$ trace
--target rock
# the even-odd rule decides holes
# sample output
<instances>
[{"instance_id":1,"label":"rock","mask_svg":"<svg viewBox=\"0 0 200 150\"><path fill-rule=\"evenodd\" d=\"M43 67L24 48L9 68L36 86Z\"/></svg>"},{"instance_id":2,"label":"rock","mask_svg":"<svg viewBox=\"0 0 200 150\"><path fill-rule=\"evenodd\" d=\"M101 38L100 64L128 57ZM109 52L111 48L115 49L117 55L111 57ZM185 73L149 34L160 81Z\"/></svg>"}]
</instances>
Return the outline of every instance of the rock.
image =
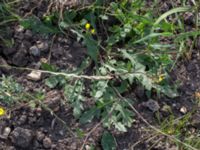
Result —
<instances>
[{"instance_id":1,"label":"rock","mask_svg":"<svg viewBox=\"0 0 200 150\"><path fill-rule=\"evenodd\" d=\"M9 127L5 127L4 131L3 132L3 136L7 139L11 131L11 128Z\"/></svg>"},{"instance_id":2,"label":"rock","mask_svg":"<svg viewBox=\"0 0 200 150\"><path fill-rule=\"evenodd\" d=\"M13 47L14 48L5 48L3 49L3 53L6 57L7 56L11 55L17 52L17 49Z\"/></svg>"},{"instance_id":3,"label":"rock","mask_svg":"<svg viewBox=\"0 0 200 150\"><path fill-rule=\"evenodd\" d=\"M23 32L24 31L24 27L20 25L19 25L15 27L15 31L18 32Z\"/></svg>"},{"instance_id":4,"label":"rock","mask_svg":"<svg viewBox=\"0 0 200 150\"><path fill-rule=\"evenodd\" d=\"M91 148L91 146L87 145L85 145L85 150L90 150Z\"/></svg>"},{"instance_id":5,"label":"rock","mask_svg":"<svg viewBox=\"0 0 200 150\"><path fill-rule=\"evenodd\" d=\"M0 135L0 139L2 139L6 140L8 137L11 131L11 128L9 127L5 127L2 134Z\"/></svg>"},{"instance_id":6,"label":"rock","mask_svg":"<svg viewBox=\"0 0 200 150\"><path fill-rule=\"evenodd\" d=\"M43 52L48 52L49 46L48 42L44 41L37 41L37 47Z\"/></svg>"},{"instance_id":7,"label":"rock","mask_svg":"<svg viewBox=\"0 0 200 150\"><path fill-rule=\"evenodd\" d=\"M191 125L199 129L200 129L200 112L196 112L192 117L191 121Z\"/></svg>"},{"instance_id":8,"label":"rock","mask_svg":"<svg viewBox=\"0 0 200 150\"><path fill-rule=\"evenodd\" d=\"M55 112L59 110L59 105L61 101L62 97L61 98L61 93L59 91L55 90L51 91L49 91L46 95L45 97L44 104L49 108Z\"/></svg>"},{"instance_id":9,"label":"rock","mask_svg":"<svg viewBox=\"0 0 200 150\"><path fill-rule=\"evenodd\" d=\"M0 70L2 70L4 72L8 72L11 68L7 63L5 59L4 58L0 56L0 65L3 65L1 66L0 66Z\"/></svg>"},{"instance_id":10,"label":"rock","mask_svg":"<svg viewBox=\"0 0 200 150\"><path fill-rule=\"evenodd\" d=\"M33 36L32 31L28 30L26 30L24 34L25 38L25 39L29 39L33 37L31 36Z\"/></svg>"},{"instance_id":11,"label":"rock","mask_svg":"<svg viewBox=\"0 0 200 150\"><path fill-rule=\"evenodd\" d=\"M35 57L39 57L40 55L40 51L38 47L37 46L33 46L29 48L29 54Z\"/></svg>"},{"instance_id":12,"label":"rock","mask_svg":"<svg viewBox=\"0 0 200 150\"><path fill-rule=\"evenodd\" d=\"M22 148L26 148L30 146L31 143L33 138L33 134L31 130L26 129L19 127L18 127L13 130L15 131L12 131L10 137L11 141L13 144Z\"/></svg>"},{"instance_id":13,"label":"rock","mask_svg":"<svg viewBox=\"0 0 200 150\"><path fill-rule=\"evenodd\" d=\"M153 112L155 112L159 110L160 108L160 107L157 101L151 99L149 100L148 101L143 103L143 106L147 107L147 108Z\"/></svg>"},{"instance_id":14,"label":"rock","mask_svg":"<svg viewBox=\"0 0 200 150\"><path fill-rule=\"evenodd\" d=\"M52 144L52 142L50 138L46 137L43 139L43 144L44 148L48 148L46 149L51 148Z\"/></svg>"},{"instance_id":15,"label":"rock","mask_svg":"<svg viewBox=\"0 0 200 150\"><path fill-rule=\"evenodd\" d=\"M26 57L26 53L23 51L19 51L13 56L12 61L12 63L17 66L22 67L26 65L27 65L28 61Z\"/></svg>"},{"instance_id":16,"label":"rock","mask_svg":"<svg viewBox=\"0 0 200 150\"><path fill-rule=\"evenodd\" d=\"M27 75L27 78L30 80L35 81L39 81L41 78L41 72L39 71L33 70L35 71L33 71Z\"/></svg>"},{"instance_id":17,"label":"rock","mask_svg":"<svg viewBox=\"0 0 200 150\"><path fill-rule=\"evenodd\" d=\"M188 113L187 112L187 108L184 106L183 105L180 109L180 112L184 114Z\"/></svg>"},{"instance_id":18,"label":"rock","mask_svg":"<svg viewBox=\"0 0 200 150\"><path fill-rule=\"evenodd\" d=\"M19 118L18 123L19 125L23 125L27 120L27 115L23 115Z\"/></svg>"},{"instance_id":19,"label":"rock","mask_svg":"<svg viewBox=\"0 0 200 150\"><path fill-rule=\"evenodd\" d=\"M45 137L45 134L43 132L39 131L37 131L36 134L36 139L40 142L42 142Z\"/></svg>"}]
</instances>

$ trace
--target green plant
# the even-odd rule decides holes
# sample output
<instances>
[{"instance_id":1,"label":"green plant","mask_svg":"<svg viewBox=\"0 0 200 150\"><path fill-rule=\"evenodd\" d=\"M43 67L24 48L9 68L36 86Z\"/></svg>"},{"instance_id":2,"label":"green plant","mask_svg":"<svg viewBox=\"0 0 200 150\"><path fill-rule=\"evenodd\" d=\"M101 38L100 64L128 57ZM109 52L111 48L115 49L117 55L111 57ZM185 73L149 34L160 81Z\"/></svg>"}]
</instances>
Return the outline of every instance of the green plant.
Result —
<instances>
[{"instance_id":1,"label":"green plant","mask_svg":"<svg viewBox=\"0 0 200 150\"><path fill-rule=\"evenodd\" d=\"M0 84L0 101L2 101L2 102L7 104L11 104L18 101L22 100L22 96L21 93L23 90L22 86L14 81L12 77L7 77L3 76L1 79Z\"/></svg>"},{"instance_id":2,"label":"green plant","mask_svg":"<svg viewBox=\"0 0 200 150\"><path fill-rule=\"evenodd\" d=\"M159 126L161 131L166 134L169 135L166 140L170 142L168 143L175 144L178 149L182 149L187 150L192 149L196 150L200 148L200 140L198 131L196 132L190 132L195 129L193 128L191 128L189 124L190 120L192 117L192 113L187 113L187 114L179 118L176 118L173 113L167 118L163 121L161 123ZM174 136L177 139L181 141L177 141L169 137ZM159 137L159 133L157 136Z\"/></svg>"},{"instance_id":3,"label":"green plant","mask_svg":"<svg viewBox=\"0 0 200 150\"><path fill-rule=\"evenodd\" d=\"M51 88L58 86L63 87L66 99L72 105L74 116L82 123L91 122L93 118L102 118L105 127L110 127L114 126L121 131L126 131L129 126L134 122L133 113L129 108L128 104L120 99L116 93L124 94L130 91L133 84L143 85L149 98L152 94L160 96L162 94L172 98L177 96L176 88L171 85L168 73L173 66L174 58L178 56L185 44L183 42L186 38L199 36L199 32L195 31L185 32L179 17L178 20L179 24L169 21L167 17L185 12L192 11L193 7L185 6L174 8L163 14L158 14L153 11L156 4L147 9L145 1L141 0L129 1L130 0L114 1L106 5L97 0L90 6L76 10L72 9L58 12L53 12L40 20L36 19L34 16L21 21L21 25L36 32L47 34L62 34L69 35L66 33L70 32L75 35L77 40L86 46L89 63L81 69L77 69L76 73L76 77L84 74L87 67L93 67L92 75L97 76L107 76L112 77L106 80L93 80L90 77L86 78L91 80L87 86L85 80L80 78L76 79L62 76L53 76L46 80L46 84ZM84 103L86 103L89 96L93 101L91 108L85 111ZM166 45L162 40L171 40ZM135 98L129 99L132 104ZM180 51L174 50L178 47ZM49 70L53 72L56 70ZM93 66L89 64L94 64Z\"/></svg>"},{"instance_id":4,"label":"green plant","mask_svg":"<svg viewBox=\"0 0 200 150\"><path fill-rule=\"evenodd\" d=\"M4 46L11 47L13 43L13 41L9 39L11 39L10 27L8 25L13 22L20 20L20 18L14 11L13 7L12 7L14 3L17 3L17 1L9 0L4 0L0 2L0 41L3 42Z\"/></svg>"}]
</instances>

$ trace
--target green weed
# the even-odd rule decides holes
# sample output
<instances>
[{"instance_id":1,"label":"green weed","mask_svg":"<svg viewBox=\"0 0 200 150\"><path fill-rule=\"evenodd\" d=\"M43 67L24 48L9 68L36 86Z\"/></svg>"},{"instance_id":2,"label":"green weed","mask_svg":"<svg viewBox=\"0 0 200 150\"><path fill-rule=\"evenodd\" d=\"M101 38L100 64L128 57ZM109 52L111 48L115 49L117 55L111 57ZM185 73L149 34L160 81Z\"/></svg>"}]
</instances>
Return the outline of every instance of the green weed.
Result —
<instances>
[{"instance_id":1,"label":"green weed","mask_svg":"<svg viewBox=\"0 0 200 150\"><path fill-rule=\"evenodd\" d=\"M170 79L168 73L182 53L186 44L185 40L191 38L197 37L200 33L197 26L195 31L185 31L180 15L185 12L195 12L198 6L187 6L183 1L183 6L175 7L168 11L162 14L155 12L156 2L152 7L146 8L146 2L142 0L128 1L130 0L114 1L106 5L100 1L96 0L92 5L77 10L73 9L54 12L47 14L41 20L34 16L31 16L25 19L20 19L20 24L26 29L30 29L35 32L43 34L63 34L69 37L69 33L87 48L88 57L86 63L75 71L76 78L72 78L62 75L57 76L53 67L46 65L46 69L56 75L49 78L44 82L51 88L63 87L66 101L70 103L73 108L74 116L82 123L86 123L91 121L95 118L102 118L104 126L111 128L113 126L121 131L127 131L127 127L131 127L131 125L134 121L134 114L129 108L128 104L120 99L116 93L116 91L123 95L131 91L133 84L144 86L148 97L155 94L159 95L163 94L171 98L177 97L176 88L171 85ZM86 85L86 80L76 77L85 74L86 68L93 66L89 64L94 64L91 73L94 76L108 76L112 78L95 80L88 77L91 81L87 82L90 85ZM91 97L93 101L91 108L85 109L84 104L88 102L88 97ZM175 15L177 22L170 21L168 17ZM135 98L129 99L132 104ZM170 42L163 42L168 39Z\"/></svg>"}]
</instances>

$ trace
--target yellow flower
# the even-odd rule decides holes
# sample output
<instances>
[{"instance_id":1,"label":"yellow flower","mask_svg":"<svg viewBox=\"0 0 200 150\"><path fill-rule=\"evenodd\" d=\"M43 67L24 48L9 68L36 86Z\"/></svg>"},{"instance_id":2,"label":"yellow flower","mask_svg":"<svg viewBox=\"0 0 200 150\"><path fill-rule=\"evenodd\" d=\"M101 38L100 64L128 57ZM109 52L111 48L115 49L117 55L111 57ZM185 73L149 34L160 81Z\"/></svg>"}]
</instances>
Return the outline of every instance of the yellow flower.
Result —
<instances>
[{"instance_id":1,"label":"yellow flower","mask_svg":"<svg viewBox=\"0 0 200 150\"><path fill-rule=\"evenodd\" d=\"M165 78L165 76L166 75L162 74L158 76L158 80L157 78L155 82L158 83L162 82Z\"/></svg>"},{"instance_id":2,"label":"yellow flower","mask_svg":"<svg viewBox=\"0 0 200 150\"><path fill-rule=\"evenodd\" d=\"M89 30L91 26L89 23L86 23L85 27L87 31L88 30Z\"/></svg>"},{"instance_id":3,"label":"yellow flower","mask_svg":"<svg viewBox=\"0 0 200 150\"><path fill-rule=\"evenodd\" d=\"M166 75L162 74L159 76L158 82L160 82L164 80L165 76Z\"/></svg>"},{"instance_id":4,"label":"yellow flower","mask_svg":"<svg viewBox=\"0 0 200 150\"><path fill-rule=\"evenodd\" d=\"M4 108L0 107L0 116L6 115L5 114L6 112Z\"/></svg>"},{"instance_id":5,"label":"yellow flower","mask_svg":"<svg viewBox=\"0 0 200 150\"><path fill-rule=\"evenodd\" d=\"M95 29L92 29L91 32L93 34L95 34Z\"/></svg>"}]
</instances>

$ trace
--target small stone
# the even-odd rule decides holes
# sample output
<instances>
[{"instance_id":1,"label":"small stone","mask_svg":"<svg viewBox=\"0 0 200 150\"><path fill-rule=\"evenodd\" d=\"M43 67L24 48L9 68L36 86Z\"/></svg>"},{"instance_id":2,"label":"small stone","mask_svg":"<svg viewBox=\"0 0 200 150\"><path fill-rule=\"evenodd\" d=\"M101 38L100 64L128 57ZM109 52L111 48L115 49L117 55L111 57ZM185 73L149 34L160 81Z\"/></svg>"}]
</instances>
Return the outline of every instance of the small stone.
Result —
<instances>
[{"instance_id":1,"label":"small stone","mask_svg":"<svg viewBox=\"0 0 200 150\"><path fill-rule=\"evenodd\" d=\"M31 130L26 129L19 127L18 127L14 129L11 133L10 137L11 141L13 144L22 148L26 148L29 147L33 138L33 134Z\"/></svg>"},{"instance_id":2,"label":"small stone","mask_svg":"<svg viewBox=\"0 0 200 150\"><path fill-rule=\"evenodd\" d=\"M4 72L8 72L11 68L7 63L5 59L2 57L0 57L0 66L1 64L0 69L1 70Z\"/></svg>"},{"instance_id":3,"label":"small stone","mask_svg":"<svg viewBox=\"0 0 200 150\"><path fill-rule=\"evenodd\" d=\"M41 79L41 72L39 71L33 70L35 71L33 71L27 75L27 77L29 80L38 81Z\"/></svg>"},{"instance_id":4,"label":"small stone","mask_svg":"<svg viewBox=\"0 0 200 150\"><path fill-rule=\"evenodd\" d=\"M46 137L43 139L43 144L44 148L51 148L52 142L50 138Z\"/></svg>"},{"instance_id":5,"label":"small stone","mask_svg":"<svg viewBox=\"0 0 200 150\"><path fill-rule=\"evenodd\" d=\"M48 42L44 41L45 42L39 41L37 43L37 47L43 52L48 52L49 45Z\"/></svg>"},{"instance_id":6,"label":"small stone","mask_svg":"<svg viewBox=\"0 0 200 150\"><path fill-rule=\"evenodd\" d=\"M26 121L27 119L27 115L22 115L19 119L18 123L19 125L23 125Z\"/></svg>"},{"instance_id":7,"label":"small stone","mask_svg":"<svg viewBox=\"0 0 200 150\"><path fill-rule=\"evenodd\" d=\"M20 25L19 25L15 27L15 31L18 32L23 32L24 31L24 27Z\"/></svg>"},{"instance_id":8,"label":"small stone","mask_svg":"<svg viewBox=\"0 0 200 150\"><path fill-rule=\"evenodd\" d=\"M61 94L60 92L56 90L51 90L53 91L48 91L50 92L46 93L44 101L44 104L53 111L55 112L59 110L59 105L61 101L62 97L61 98Z\"/></svg>"},{"instance_id":9,"label":"small stone","mask_svg":"<svg viewBox=\"0 0 200 150\"><path fill-rule=\"evenodd\" d=\"M31 31L30 30L26 30L24 34L24 35L26 39L30 39L33 35Z\"/></svg>"},{"instance_id":10,"label":"small stone","mask_svg":"<svg viewBox=\"0 0 200 150\"><path fill-rule=\"evenodd\" d=\"M160 107L157 101L151 99L149 100L148 101L143 103L143 106L147 107L147 108L153 112L155 112L159 110L160 108Z\"/></svg>"},{"instance_id":11,"label":"small stone","mask_svg":"<svg viewBox=\"0 0 200 150\"><path fill-rule=\"evenodd\" d=\"M7 139L11 131L11 128L9 127L5 127L3 131L2 135L0 135L0 139L5 139L3 140Z\"/></svg>"},{"instance_id":12,"label":"small stone","mask_svg":"<svg viewBox=\"0 0 200 150\"><path fill-rule=\"evenodd\" d=\"M13 56L12 61L12 63L17 66L21 67L25 66L28 62L26 57L26 53L23 51L19 51Z\"/></svg>"},{"instance_id":13,"label":"small stone","mask_svg":"<svg viewBox=\"0 0 200 150\"><path fill-rule=\"evenodd\" d=\"M39 131L37 132L36 133L36 138L39 142L43 142L41 141L45 138L45 134L43 132Z\"/></svg>"},{"instance_id":14,"label":"small stone","mask_svg":"<svg viewBox=\"0 0 200 150\"><path fill-rule=\"evenodd\" d=\"M47 63L49 61L45 58L41 58L40 61L42 63Z\"/></svg>"},{"instance_id":15,"label":"small stone","mask_svg":"<svg viewBox=\"0 0 200 150\"><path fill-rule=\"evenodd\" d=\"M180 109L180 112L184 114L188 113L187 112L187 108L184 106L183 105Z\"/></svg>"},{"instance_id":16,"label":"small stone","mask_svg":"<svg viewBox=\"0 0 200 150\"><path fill-rule=\"evenodd\" d=\"M85 150L90 150L92 148L88 145L85 145Z\"/></svg>"},{"instance_id":17,"label":"small stone","mask_svg":"<svg viewBox=\"0 0 200 150\"><path fill-rule=\"evenodd\" d=\"M40 51L38 47L37 46L33 46L29 48L29 52L32 56L39 57L40 55Z\"/></svg>"},{"instance_id":18,"label":"small stone","mask_svg":"<svg viewBox=\"0 0 200 150\"><path fill-rule=\"evenodd\" d=\"M192 117L191 121L191 125L199 129L200 129L200 113L198 112L196 112Z\"/></svg>"}]
</instances>

